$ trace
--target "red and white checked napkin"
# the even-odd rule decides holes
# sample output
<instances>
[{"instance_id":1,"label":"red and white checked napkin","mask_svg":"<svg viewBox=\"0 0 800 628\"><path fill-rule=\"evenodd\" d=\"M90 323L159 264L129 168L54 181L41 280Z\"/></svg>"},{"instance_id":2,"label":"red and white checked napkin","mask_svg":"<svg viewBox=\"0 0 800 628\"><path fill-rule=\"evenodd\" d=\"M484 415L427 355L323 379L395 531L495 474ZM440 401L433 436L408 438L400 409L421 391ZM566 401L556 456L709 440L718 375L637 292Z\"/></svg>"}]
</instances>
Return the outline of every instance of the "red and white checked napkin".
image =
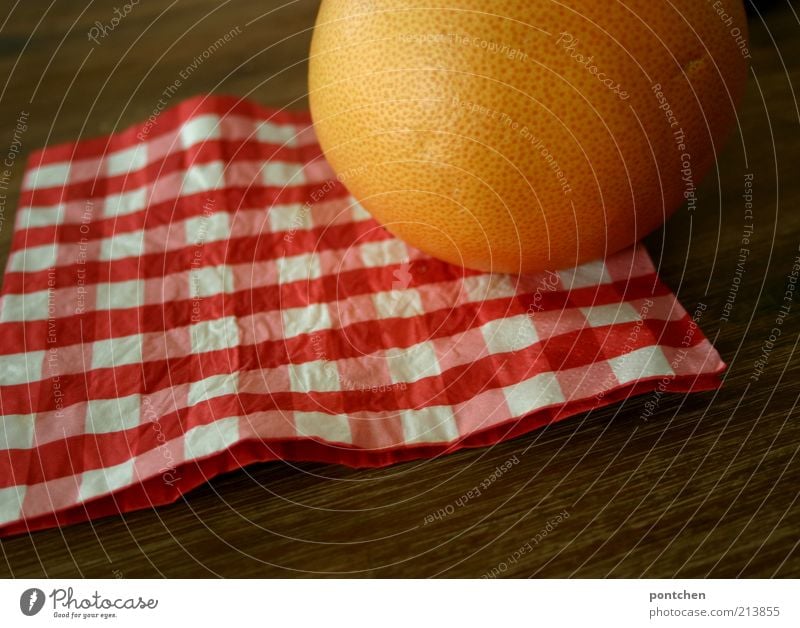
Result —
<instances>
[{"instance_id":1,"label":"red and white checked napkin","mask_svg":"<svg viewBox=\"0 0 800 628\"><path fill-rule=\"evenodd\" d=\"M275 111L236 98L212 96L190 99L136 127L108 137L48 148L31 155L24 180L0 309L0 534L12 534L169 502L215 475L257 461L280 459L324 461L356 466L382 465L497 442L581 412L666 385L671 392L715 388L725 364L658 276L642 246L572 270L521 277L467 271L429 258L392 237L352 199L321 156L307 113Z\"/></svg>"}]
</instances>

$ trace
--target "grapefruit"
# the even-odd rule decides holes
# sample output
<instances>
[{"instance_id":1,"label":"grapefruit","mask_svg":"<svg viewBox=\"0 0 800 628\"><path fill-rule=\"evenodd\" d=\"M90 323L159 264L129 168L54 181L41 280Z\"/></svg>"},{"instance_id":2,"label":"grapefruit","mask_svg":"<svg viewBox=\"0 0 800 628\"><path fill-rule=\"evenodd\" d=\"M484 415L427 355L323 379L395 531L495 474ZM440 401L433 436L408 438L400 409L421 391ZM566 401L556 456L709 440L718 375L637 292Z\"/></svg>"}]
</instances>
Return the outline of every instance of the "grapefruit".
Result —
<instances>
[{"instance_id":1,"label":"grapefruit","mask_svg":"<svg viewBox=\"0 0 800 628\"><path fill-rule=\"evenodd\" d=\"M683 203L688 211L701 211L695 191L736 119L736 106L745 88L748 56L745 15L741 1L643 0L603 3L592 0L493 0L323 0L313 34L309 73L309 97L315 129L324 154L356 199L386 228L411 245L445 261L475 269L519 273L569 267L617 252L656 228Z\"/></svg>"}]
</instances>

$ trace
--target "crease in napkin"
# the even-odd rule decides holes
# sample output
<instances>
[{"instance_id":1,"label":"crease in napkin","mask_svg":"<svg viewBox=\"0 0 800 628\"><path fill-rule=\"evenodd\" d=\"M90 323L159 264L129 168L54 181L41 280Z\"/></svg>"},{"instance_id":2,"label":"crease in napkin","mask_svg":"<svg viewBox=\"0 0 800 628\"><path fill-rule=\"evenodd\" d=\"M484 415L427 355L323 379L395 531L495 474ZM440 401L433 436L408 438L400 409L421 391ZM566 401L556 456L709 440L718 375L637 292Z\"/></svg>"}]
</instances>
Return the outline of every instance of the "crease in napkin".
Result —
<instances>
[{"instance_id":1,"label":"crease in napkin","mask_svg":"<svg viewBox=\"0 0 800 628\"><path fill-rule=\"evenodd\" d=\"M169 503L215 475L263 460L317 461L367 467L438 456L465 447L487 446L577 414L647 392L686 392L716 388L725 365L697 325L659 278L642 245L571 270L520 277L467 271L430 258L400 242L370 218L324 161L307 113L270 110L245 99L199 95L141 124L110 136L46 148L29 156L0 304L0 534L9 535Z\"/></svg>"}]
</instances>

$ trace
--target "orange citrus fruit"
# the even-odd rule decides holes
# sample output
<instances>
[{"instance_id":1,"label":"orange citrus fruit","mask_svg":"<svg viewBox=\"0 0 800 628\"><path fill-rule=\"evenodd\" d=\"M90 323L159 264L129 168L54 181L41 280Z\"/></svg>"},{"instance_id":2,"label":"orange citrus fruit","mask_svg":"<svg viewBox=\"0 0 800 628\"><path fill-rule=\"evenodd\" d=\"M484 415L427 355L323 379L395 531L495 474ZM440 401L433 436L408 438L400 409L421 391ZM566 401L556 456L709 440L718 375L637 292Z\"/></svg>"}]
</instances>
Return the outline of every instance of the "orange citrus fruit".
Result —
<instances>
[{"instance_id":1,"label":"orange citrus fruit","mask_svg":"<svg viewBox=\"0 0 800 628\"><path fill-rule=\"evenodd\" d=\"M384 226L405 241L435 257L470 268L519 273L569 267L616 252L656 228L684 202L688 211L704 211L696 196L696 186L713 165L716 152L735 121L736 105L746 85L748 52L744 9L739 0L627 0L623 2L500 0L323 0L314 31L310 60L309 96L316 132L327 159L358 201Z\"/></svg>"}]
</instances>

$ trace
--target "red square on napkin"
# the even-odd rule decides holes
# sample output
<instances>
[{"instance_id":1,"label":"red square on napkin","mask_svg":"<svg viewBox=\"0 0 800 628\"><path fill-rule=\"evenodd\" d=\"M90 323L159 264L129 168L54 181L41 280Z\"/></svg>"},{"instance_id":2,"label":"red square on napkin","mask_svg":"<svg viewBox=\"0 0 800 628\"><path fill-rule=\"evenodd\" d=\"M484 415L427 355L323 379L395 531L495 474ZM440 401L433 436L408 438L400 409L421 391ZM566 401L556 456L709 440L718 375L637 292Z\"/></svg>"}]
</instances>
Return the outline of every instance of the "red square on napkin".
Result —
<instances>
[{"instance_id":1,"label":"red square on napkin","mask_svg":"<svg viewBox=\"0 0 800 628\"><path fill-rule=\"evenodd\" d=\"M391 236L349 195L322 157L307 114L268 110L248 101L214 96L192 98L146 123L108 137L48 148L31 156L24 181L0 309L0 534L11 534L168 502L214 475L257 461L280 459L327 461L356 466L380 465L498 442L566 417L649 390L690 391L716 387L725 364L673 295L659 280L642 246L571 270L521 277L468 271L431 259Z\"/></svg>"}]
</instances>

